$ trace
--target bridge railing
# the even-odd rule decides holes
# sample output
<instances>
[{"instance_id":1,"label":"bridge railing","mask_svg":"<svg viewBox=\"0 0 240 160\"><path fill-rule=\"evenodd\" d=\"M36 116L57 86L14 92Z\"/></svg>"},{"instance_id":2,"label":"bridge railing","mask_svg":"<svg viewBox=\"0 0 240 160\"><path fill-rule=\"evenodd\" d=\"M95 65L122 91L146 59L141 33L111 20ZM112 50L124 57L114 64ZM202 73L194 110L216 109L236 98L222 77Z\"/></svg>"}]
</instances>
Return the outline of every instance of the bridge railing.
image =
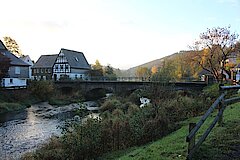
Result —
<instances>
[{"instance_id":1,"label":"bridge railing","mask_svg":"<svg viewBox=\"0 0 240 160\"><path fill-rule=\"evenodd\" d=\"M162 82L166 83L177 82L191 82L198 81L200 80L190 77L186 77L179 79L167 79L163 77L159 79L154 79L150 77L114 77L98 76L92 76L88 77L84 79L78 79L76 80L83 81L113 81L130 82Z\"/></svg>"},{"instance_id":2,"label":"bridge railing","mask_svg":"<svg viewBox=\"0 0 240 160\"><path fill-rule=\"evenodd\" d=\"M240 85L236 86L220 86L220 90L223 91L223 92L211 106L207 111L201 118L197 124L195 123L190 123L189 126L189 133L186 138L186 142L188 142L188 154L187 159L192 159L193 155L198 149L200 146L205 140L216 124L216 123L220 123L218 124L221 125L223 124L223 113L225 109L226 106L233 103L238 102L240 101L240 97L236 97L228 99L226 99L224 98L229 90L240 89ZM218 109L218 113L210 125L207 129L199 139L195 144L195 138L197 133L205 121L211 114L217 107Z\"/></svg>"}]
</instances>

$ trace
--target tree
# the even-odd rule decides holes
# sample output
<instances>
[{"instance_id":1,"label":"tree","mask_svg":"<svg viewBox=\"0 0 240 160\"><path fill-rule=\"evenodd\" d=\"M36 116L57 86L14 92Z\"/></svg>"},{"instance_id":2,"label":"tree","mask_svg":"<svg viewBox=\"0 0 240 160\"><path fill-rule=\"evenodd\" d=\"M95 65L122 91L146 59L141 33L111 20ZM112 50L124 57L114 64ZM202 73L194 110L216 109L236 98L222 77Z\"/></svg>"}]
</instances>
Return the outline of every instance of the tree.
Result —
<instances>
[{"instance_id":1,"label":"tree","mask_svg":"<svg viewBox=\"0 0 240 160\"><path fill-rule=\"evenodd\" d=\"M92 65L92 69L97 70L103 70L103 66L100 64L99 60L96 60L94 65Z\"/></svg>"},{"instance_id":2,"label":"tree","mask_svg":"<svg viewBox=\"0 0 240 160\"><path fill-rule=\"evenodd\" d=\"M238 36L238 34L230 32L230 27L226 27L220 28L222 27L216 27L218 28L207 29L207 31L200 34L200 40L195 42L194 48L197 54L199 55L197 60L199 65L201 66L201 68L211 73L215 78L218 81L223 79L223 73L225 69L226 65L226 60L228 57L234 50L235 49Z\"/></svg>"},{"instance_id":3,"label":"tree","mask_svg":"<svg viewBox=\"0 0 240 160\"><path fill-rule=\"evenodd\" d=\"M114 72L113 66L112 68L110 64L108 64L104 69L104 76L109 78L111 80L116 80L117 77L115 73Z\"/></svg>"},{"instance_id":4,"label":"tree","mask_svg":"<svg viewBox=\"0 0 240 160\"><path fill-rule=\"evenodd\" d=\"M137 67L136 73L135 73L137 77L140 77L147 78L151 76L151 70L146 67L139 67L138 69Z\"/></svg>"},{"instance_id":5,"label":"tree","mask_svg":"<svg viewBox=\"0 0 240 160\"><path fill-rule=\"evenodd\" d=\"M169 81L174 79L175 72L176 68L175 61L170 59L167 59L163 61L162 66L158 68L158 72L156 74L152 75L151 79L154 81L169 82Z\"/></svg>"},{"instance_id":6,"label":"tree","mask_svg":"<svg viewBox=\"0 0 240 160\"><path fill-rule=\"evenodd\" d=\"M0 85L2 83L2 79L8 74L8 72L10 65L10 59L9 58L5 56L0 52L0 67L1 65L0 70Z\"/></svg>"},{"instance_id":7,"label":"tree","mask_svg":"<svg viewBox=\"0 0 240 160\"><path fill-rule=\"evenodd\" d=\"M93 72L95 76L103 76L103 67L100 63L99 60L96 60L94 65L92 65L92 69L95 70Z\"/></svg>"},{"instance_id":8,"label":"tree","mask_svg":"<svg viewBox=\"0 0 240 160\"><path fill-rule=\"evenodd\" d=\"M153 66L151 69L151 71L152 75L156 74L158 71L158 67L157 66Z\"/></svg>"},{"instance_id":9,"label":"tree","mask_svg":"<svg viewBox=\"0 0 240 160\"><path fill-rule=\"evenodd\" d=\"M19 46L15 40L10 37L6 37L8 36L4 37L3 36L4 42L4 43L7 49L12 53L18 57L24 56L23 55L21 51Z\"/></svg>"}]
</instances>

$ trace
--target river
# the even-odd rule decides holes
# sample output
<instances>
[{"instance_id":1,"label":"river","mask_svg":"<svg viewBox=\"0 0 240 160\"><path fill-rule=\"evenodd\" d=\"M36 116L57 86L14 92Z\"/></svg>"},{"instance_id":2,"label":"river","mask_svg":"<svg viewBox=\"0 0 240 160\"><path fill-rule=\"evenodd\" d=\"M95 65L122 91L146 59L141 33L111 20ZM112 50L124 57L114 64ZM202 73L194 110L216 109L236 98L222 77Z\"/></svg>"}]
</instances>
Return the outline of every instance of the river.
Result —
<instances>
[{"instance_id":1,"label":"river","mask_svg":"<svg viewBox=\"0 0 240 160\"><path fill-rule=\"evenodd\" d=\"M20 159L21 155L27 152L32 151L38 148L41 144L46 143L49 138L53 135L57 136L61 135L61 130L57 126L63 124L65 120L73 117L71 110L80 107L76 104L72 104L67 106L61 107L55 107L50 105L47 102L36 104L22 111L9 113L8 114L0 115L0 160L16 159Z\"/></svg>"}]
</instances>

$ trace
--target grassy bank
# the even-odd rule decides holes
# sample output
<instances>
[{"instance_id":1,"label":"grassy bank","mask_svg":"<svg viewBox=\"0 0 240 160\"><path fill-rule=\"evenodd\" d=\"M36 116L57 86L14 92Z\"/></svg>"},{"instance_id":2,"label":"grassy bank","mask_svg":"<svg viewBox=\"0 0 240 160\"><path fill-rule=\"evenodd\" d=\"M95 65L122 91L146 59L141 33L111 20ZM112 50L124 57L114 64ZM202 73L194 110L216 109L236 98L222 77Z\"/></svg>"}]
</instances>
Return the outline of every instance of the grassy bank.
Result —
<instances>
[{"instance_id":1,"label":"grassy bank","mask_svg":"<svg viewBox=\"0 0 240 160\"><path fill-rule=\"evenodd\" d=\"M10 112L24 109L31 106L31 104L38 102L39 100L31 95L31 91L30 93L27 89L23 89L21 90L0 90L0 114L7 113L5 112Z\"/></svg>"},{"instance_id":2,"label":"grassy bank","mask_svg":"<svg viewBox=\"0 0 240 160\"><path fill-rule=\"evenodd\" d=\"M43 101L47 101L52 105L65 105L73 103L80 102L83 100L83 97L80 90L77 89L67 94L63 91L56 89L52 81L31 81L28 87L29 88L24 89L12 90L7 90L1 89L0 92L0 114L14 111L24 109L31 106L31 104L32 104Z\"/></svg>"},{"instance_id":3,"label":"grassy bank","mask_svg":"<svg viewBox=\"0 0 240 160\"><path fill-rule=\"evenodd\" d=\"M240 141L240 113L240 103L235 104L227 107L227 108L224 112L224 127L216 126L206 140L195 155L195 159L219 159L217 160L226 159L239 159L239 153L235 150L239 147ZM187 153L187 149L186 136L188 133L188 122L197 122L201 117L195 117L181 122L182 127L178 130L163 138L159 140L144 146L140 147L131 148L127 150L121 151L116 152L108 154L100 159L113 159L128 160L137 159L135 160L144 159L156 159L163 160L182 159L186 159ZM206 129L209 124L210 124L214 117L212 116L205 122L197 137L198 138ZM217 115L214 112L213 115Z\"/></svg>"},{"instance_id":4,"label":"grassy bank","mask_svg":"<svg viewBox=\"0 0 240 160\"><path fill-rule=\"evenodd\" d=\"M22 105L18 103L12 103L2 102L4 103L0 103L0 114L4 113L9 112L20 110L25 109L27 106Z\"/></svg>"}]
</instances>

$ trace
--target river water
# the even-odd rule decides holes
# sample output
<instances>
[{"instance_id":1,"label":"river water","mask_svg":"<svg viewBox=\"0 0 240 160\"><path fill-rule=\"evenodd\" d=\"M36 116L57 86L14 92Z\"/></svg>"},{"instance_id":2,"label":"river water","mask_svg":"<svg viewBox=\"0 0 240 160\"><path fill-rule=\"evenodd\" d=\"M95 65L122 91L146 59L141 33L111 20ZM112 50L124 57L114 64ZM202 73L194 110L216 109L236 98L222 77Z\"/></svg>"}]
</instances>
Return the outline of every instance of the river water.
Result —
<instances>
[{"instance_id":1,"label":"river water","mask_svg":"<svg viewBox=\"0 0 240 160\"><path fill-rule=\"evenodd\" d=\"M77 108L76 104L67 106L66 108L62 107L54 107L45 102L46 103L41 103L33 105L29 108L25 109L24 111L16 112L0 115L0 160L16 159L20 159L21 155L27 152L32 151L38 148L41 144L46 143L49 138L53 135L59 136L61 134L61 130L57 127L62 124L63 124L66 119L71 117L73 115L68 111L72 108Z\"/></svg>"}]
</instances>

